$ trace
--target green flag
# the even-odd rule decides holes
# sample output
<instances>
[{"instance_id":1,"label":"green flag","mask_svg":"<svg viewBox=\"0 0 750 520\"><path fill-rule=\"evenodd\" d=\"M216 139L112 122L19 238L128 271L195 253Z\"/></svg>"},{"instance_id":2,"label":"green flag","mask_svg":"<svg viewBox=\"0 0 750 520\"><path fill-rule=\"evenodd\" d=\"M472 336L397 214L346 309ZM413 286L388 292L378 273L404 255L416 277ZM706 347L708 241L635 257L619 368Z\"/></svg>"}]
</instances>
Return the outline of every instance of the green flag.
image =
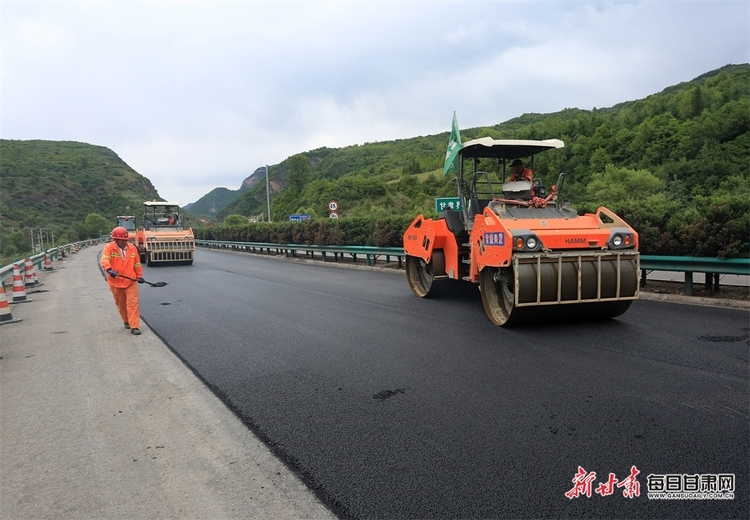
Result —
<instances>
[{"instance_id":1,"label":"green flag","mask_svg":"<svg viewBox=\"0 0 750 520\"><path fill-rule=\"evenodd\" d=\"M459 130L455 110L454 112L452 122L452 128L445 159L443 176L445 176L451 173L455 174L459 169L458 158L458 154L462 147L461 139Z\"/></svg>"}]
</instances>

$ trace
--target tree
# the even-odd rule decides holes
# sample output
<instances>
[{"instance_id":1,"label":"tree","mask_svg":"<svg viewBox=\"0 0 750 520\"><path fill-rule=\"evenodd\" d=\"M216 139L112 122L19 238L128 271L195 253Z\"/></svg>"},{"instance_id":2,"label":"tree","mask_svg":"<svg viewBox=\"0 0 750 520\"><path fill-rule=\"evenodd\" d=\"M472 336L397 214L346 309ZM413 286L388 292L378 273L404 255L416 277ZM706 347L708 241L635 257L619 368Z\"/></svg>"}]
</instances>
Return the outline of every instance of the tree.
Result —
<instances>
[{"instance_id":1,"label":"tree","mask_svg":"<svg viewBox=\"0 0 750 520\"><path fill-rule=\"evenodd\" d=\"M599 204L610 205L629 200L642 199L659 192L664 188L665 183L646 170L633 170L625 168L618 168L611 164L607 164L603 172L593 172L591 181L586 190L588 200Z\"/></svg>"},{"instance_id":2,"label":"tree","mask_svg":"<svg viewBox=\"0 0 750 520\"><path fill-rule=\"evenodd\" d=\"M248 219L241 215L236 214L232 214L225 218L223 223L230 226L243 225L248 224Z\"/></svg>"},{"instance_id":3,"label":"tree","mask_svg":"<svg viewBox=\"0 0 750 520\"><path fill-rule=\"evenodd\" d=\"M95 238L100 236L103 234L108 234L113 227L106 218L96 213L89 213L85 219L84 224L86 234L86 238Z\"/></svg>"},{"instance_id":4,"label":"tree","mask_svg":"<svg viewBox=\"0 0 750 520\"><path fill-rule=\"evenodd\" d=\"M687 119L694 118L701 114L704 108L703 92L699 84L688 91L683 93L678 102L678 108L681 119Z\"/></svg>"},{"instance_id":5,"label":"tree","mask_svg":"<svg viewBox=\"0 0 750 520\"><path fill-rule=\"evenodd\" d=\"M311 166L310 161L307 157L301 154L298 154L287 159L287 186L292 192L297 193L301 192L310 179Z\"/></svg>"}]
</instances>

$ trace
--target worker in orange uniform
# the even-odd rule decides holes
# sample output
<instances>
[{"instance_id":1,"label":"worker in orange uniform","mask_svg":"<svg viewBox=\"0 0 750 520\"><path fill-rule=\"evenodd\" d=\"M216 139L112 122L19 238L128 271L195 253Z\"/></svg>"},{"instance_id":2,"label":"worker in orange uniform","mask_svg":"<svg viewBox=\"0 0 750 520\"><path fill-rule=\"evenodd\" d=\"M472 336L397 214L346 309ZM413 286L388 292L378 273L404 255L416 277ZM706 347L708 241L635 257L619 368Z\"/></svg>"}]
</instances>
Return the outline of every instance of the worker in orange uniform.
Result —
<instances>
[{"instance_id":1,"label":"worker in orange uniform","mask_svg":"<svg viewBox=\"0 0 750 520\"><path fill-rule=\"evenodd\" d=\"M102 252L100 263L101 267L107 274L107 281L112 292L119 312L123 320L125 328L131 330L131 334L140 335L139 324L139 303L138 286L133 282L144 283L138 248L134 244L128 243L128 231L122 227L115 227L111 233L112 242L106 244Z\"/></svg>"},{"instance_id":2,"label":"worker in orange uniform","mask_svg":"<svg viewBox=\"0 0 750 520\"><path fill-rule=\"evenodd\" d=\"M509 179L509 182L518 181L524 181L533 182L533 174L531 170L525 167L520 159L516 159L511 163L512 173Z\"/></svg>"}]
</instances>

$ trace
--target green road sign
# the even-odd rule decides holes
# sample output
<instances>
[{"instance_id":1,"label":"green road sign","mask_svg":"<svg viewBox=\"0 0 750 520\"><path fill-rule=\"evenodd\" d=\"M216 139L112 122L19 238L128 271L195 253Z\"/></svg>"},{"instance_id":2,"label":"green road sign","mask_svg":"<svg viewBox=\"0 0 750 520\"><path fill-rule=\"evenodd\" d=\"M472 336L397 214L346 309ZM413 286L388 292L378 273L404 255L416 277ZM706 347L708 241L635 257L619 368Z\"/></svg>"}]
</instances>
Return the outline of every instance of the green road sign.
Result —
<instances>
[{"instance_id":1,"label":"green road sign","mask_svg":"<svg viewBox=\"0 0 750 520\"><path fill-rule=\"evenodd\" d=\"M461 208L460 201L460 197L437 197L435 201L436 212L439 213L446 209L451 209L458 212Z\"/></svg>"}]
</instances>

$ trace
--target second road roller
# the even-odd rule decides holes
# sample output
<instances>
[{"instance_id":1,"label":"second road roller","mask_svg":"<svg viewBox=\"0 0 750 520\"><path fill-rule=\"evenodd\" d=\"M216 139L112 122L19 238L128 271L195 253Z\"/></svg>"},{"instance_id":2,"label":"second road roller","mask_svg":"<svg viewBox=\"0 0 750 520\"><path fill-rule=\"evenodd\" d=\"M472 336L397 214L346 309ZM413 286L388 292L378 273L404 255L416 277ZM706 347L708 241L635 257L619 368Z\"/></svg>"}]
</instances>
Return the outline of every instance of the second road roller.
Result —
<instances>
[{"instance_id":1,"label":"second road roller","mask_svg":"<svg viewBox=\"0 0 750 520\"><path fill-rule=\"evenodd\" d=\"M460 145L456 178L458 197L454 208L446 207L435 220L418 215L408 227L403 238L408 284L416 296L427 298L441 280L455 280L478 284L484 308L490 321L500 327L552 316L558 312L568 312L587 317L614 317L623 314L639 294L639 272L638 233L622 219L605 207L599 207L596 212L581 215L562 199L564 172L558 175L556 184L547 193L540 179L533 177L534 158L537 154L564 147L562 140L500 140L484 137Z\"/></svg>"}]
</instances>

